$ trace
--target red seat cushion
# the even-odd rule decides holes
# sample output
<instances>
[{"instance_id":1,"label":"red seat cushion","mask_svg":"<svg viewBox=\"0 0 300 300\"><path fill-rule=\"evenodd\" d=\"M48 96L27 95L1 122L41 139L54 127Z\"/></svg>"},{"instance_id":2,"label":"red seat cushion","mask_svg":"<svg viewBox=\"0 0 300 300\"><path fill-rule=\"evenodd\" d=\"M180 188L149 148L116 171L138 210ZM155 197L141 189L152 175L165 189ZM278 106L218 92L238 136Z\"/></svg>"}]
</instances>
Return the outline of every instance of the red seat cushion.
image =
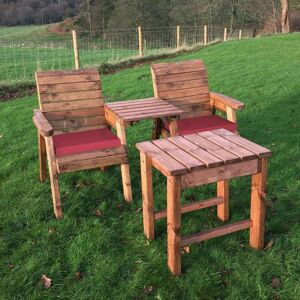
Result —
<instances>
[{"instance_id":1,"label":"red seat cushion","mask_svg":"<svg viewBox=\"0 0 300 300\"><path fill-rule=\"evenodd\" d=\"M56 135L53 136L54 148L56 156L60 156L78 153L85 152L100 150L104 149L117 147L121 145L120 141L107 127L102 129L98 129L71 133Z\"/></svg>"},{"instance_id":2,"label":"red seat cushion","mask_svg":"<svg viewBox=\"0 0 300 300\"><path fill-rule=\"evenodd\" d=\"M211 116L198 117L183 119L177 121L177 124L178 134L182 135L211 130L222 128L226 129L233 132L237 131L237 128L236 123L227 120L221 117L214 115L209 115ZM169 128L168 123L164 123L164 128L169 131Z\"/></svg>"}]
</instances>

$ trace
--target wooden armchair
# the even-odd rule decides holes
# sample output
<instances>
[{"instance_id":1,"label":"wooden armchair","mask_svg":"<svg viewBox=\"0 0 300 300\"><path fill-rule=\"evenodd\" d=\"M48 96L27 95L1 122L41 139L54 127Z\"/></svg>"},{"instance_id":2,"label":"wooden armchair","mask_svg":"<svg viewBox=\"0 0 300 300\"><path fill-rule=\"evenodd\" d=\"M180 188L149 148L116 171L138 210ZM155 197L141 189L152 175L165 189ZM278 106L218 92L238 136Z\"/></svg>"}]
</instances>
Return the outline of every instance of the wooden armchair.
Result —
<instances>
[{"instance_id":1,"label":"wooden armchair","mask_svg":"<svg viewBox=\"0 0 300 300\"><path fill-rule=\"evenodd\" d=\"M181 134L181 135L215 129L224 128L233 132L237 132L236 110L242 110L245 105L241 102L224 95L209 91L206 68L201 60L179 62L152 64L151 68L154 92L155 97L163 99L171 103L185 112L181 115L181 119L176 122L171 124L165 120L157 119L153 138L156 139L161 135L165 137L167 136ZM216 110L227 113L227 120L214 114Z\"/></svg>"},{"instance_id":2,"label":"wooden armchair","mask_svg":"<svg viewBox=\"0 0 300 300\"><path fill-rule=\"evenodd\" d=\"M122 143L124 132L117 127L117 137L111 132L105 118L99 73L96 69L81 69L83 70L36 72L36 80L40 109L34 110L33 120L38 132L40 175L40 182L46 181L46 156L48 159L48 163L55 218L62 218L62 213L58 179L58 174L62 173L103 167L111 165L121 165L124 198L128 202L132 202L132 191L126 147Z\"/></svg>"}]
</instances>

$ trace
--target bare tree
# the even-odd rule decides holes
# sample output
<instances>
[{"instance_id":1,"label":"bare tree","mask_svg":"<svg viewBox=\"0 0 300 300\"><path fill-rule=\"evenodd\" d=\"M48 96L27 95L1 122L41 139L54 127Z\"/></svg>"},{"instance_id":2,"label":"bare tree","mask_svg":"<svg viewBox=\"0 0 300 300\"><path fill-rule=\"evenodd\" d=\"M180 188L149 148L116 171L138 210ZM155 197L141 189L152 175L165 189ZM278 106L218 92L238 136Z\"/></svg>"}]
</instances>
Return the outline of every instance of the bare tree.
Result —
<instances>
[{"instance_id":1,"label":"bare tree","mask_svg":"<svg viewBox=\"0 0 300 300\"><path fill-rule=\"evenodd\" d=\"M281 19L282 33L288 33L290 32L289 7L289 0L281 0L282 15Z\"/></svg>"}]
</instances>

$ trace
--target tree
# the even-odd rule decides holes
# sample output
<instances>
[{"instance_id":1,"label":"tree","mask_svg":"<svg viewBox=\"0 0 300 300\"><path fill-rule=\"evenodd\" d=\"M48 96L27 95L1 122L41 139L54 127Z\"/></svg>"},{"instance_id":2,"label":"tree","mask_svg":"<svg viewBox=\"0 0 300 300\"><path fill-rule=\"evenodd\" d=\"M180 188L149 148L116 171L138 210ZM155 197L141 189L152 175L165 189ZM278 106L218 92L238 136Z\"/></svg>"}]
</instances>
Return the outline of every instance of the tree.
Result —
<instances>
[{"instance_id":1,"label":"tree","mask_svg":"<svg viewBox=\"0 0 300 300\"><path fill-rule=\"evenodd\" d=\"M281 18L282 33L289 33L290 31L290 25L289 8L289 1L287 0L281 0L282 15Z\"/></svg>"}]
</instances>

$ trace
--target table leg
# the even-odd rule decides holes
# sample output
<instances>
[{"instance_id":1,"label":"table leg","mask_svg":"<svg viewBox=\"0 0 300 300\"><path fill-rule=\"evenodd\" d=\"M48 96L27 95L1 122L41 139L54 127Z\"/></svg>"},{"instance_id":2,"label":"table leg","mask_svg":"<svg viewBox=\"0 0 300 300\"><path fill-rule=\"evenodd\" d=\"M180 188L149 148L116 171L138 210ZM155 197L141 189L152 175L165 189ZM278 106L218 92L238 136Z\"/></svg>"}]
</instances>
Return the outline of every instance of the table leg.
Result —
<instances>
[{"instance_id":1,"label":"table leg","mask_svg":"<svg viewBox=\"0 0 300 300\"><path fill-rule=\"evenodd\" d=\"M251 208L250 217L252 221L252 226L250 229L250 236L249 243L252 248L257 249L262 249L264 246L265 208L266 188L267 166L267 158L261 158L261 172L256 174L252 175L251 203Z\"/></svg>"},{"instance_id":2,"label":"table leg","mask_svg":"<svg viewBox=\"0 0 300 300\"><path fill-rule=\"evenodd\" d=\"M217 214L218 218L222 221L227 221L229 218L229 180L223 180L225 181L221 181L217 182L217 195L218 197L222 197L224 200L224 202L223 203L218 205L217 208Z\"/></svg>"},{"instance_id":3,"label":"table leg","mask_svg":"<svg viewBox=\"0 0 300 300\"><path fill-rule=\"evenodd\" d=\"M157 119L153 120L153 125L152 136L152 140L160 139L159 138L161 134L162 126L162 120L160 119Z\"/></svg>"},{"instance_id":4,"label":"table leg","mask_svg":"<svg viewBox=\"0 0 300 300\"><path fill-rule=\"evenodd\" d=\"M172 118L168 118L169 125L170 135L171 137L176 136L178 135L177 122L177 118L173 117Z\"/></svg>"},{"instance_id":5,"label":"table leg","mask_svg":"<svg viewBox=\"0 0 300 300\"><path fill-rule=\"evenodd\" d=\"M154 225L154 210L153 195L152 172L152 166L151 159L147 157L144 153L140 152L141 170L142 193L143 216L144 234L149 239L154 239L155 232Z\"/></svg>"},{"instance_id":6,"label":"table leg","mask_svg":"<svg viewBox=\"0 0 300 300\"><path fill-rule=\"evenodd\" d=\"M167 179L167 228L168 250L168 264L169 268L173 275L180 275L181 271L181 249L180 245L181 239L181 220L180 205L181 185L181 181L180 176L168 176Z\"/></svg>"},{"instance_id":7,"label":"table leg","mask_svg":"<svg viewBox=\"0 0 300 300\"><path fill-rule=\"evenodd\" d=\"M132 202L132 191L130 173L129 169L129 165L128 163L126 164L121 164L121 170L122 178L123 190L125 201L130 202L128 203ZM116 124L117 135L121 142L121 144L126 146L126 137L125 126L122 124L121 124L117 119Z\"/></svg>"},{"instance_id":8,"label":"table leg","mask_svg":"<svg viewBox=\"0 0 300 300\"><path fill-rule=\"evenodd\" d=\"M40 182L44 182L45 181L47 177L47 173L46 168L47 168L47 164L46 159L47 161L46 147L45 140L43 136L38 133L38 140L39 158L39 174Z\"/></svg>"}]
</instances>

